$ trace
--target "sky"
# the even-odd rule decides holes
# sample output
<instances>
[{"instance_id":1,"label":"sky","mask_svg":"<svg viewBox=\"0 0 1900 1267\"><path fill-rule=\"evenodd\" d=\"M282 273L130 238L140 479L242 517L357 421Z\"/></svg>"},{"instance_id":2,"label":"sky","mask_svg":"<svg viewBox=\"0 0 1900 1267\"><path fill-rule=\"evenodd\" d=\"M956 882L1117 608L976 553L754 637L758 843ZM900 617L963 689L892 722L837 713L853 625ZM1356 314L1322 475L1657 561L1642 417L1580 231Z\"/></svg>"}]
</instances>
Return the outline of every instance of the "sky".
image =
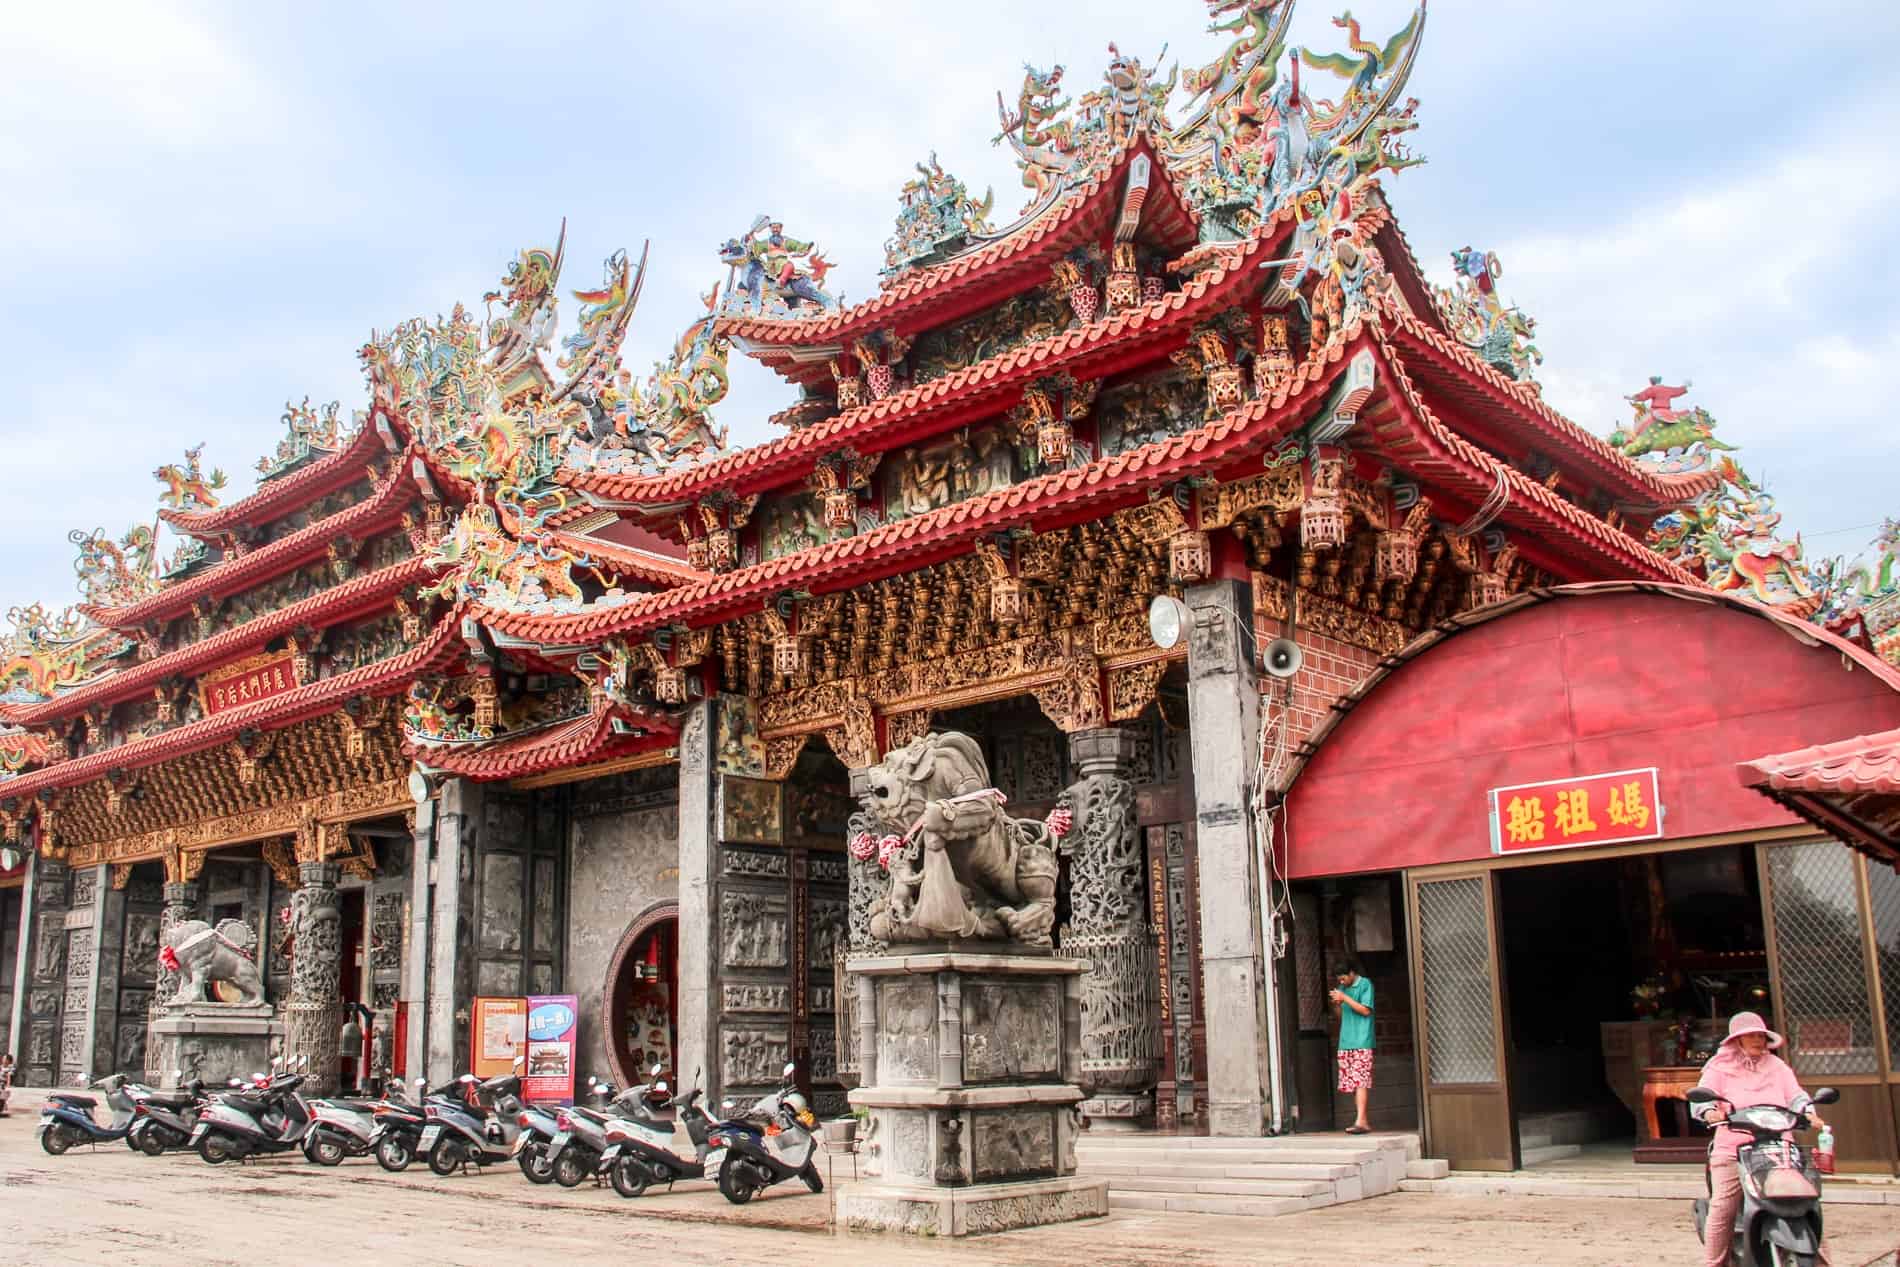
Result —
<instances>
[{"instance_id":1,"label":"sky","mask_svg":"<svg viewBox=\"0 0 1900 1267\"><path fill-rule=\"evenodd\" d=\"M994 185L1000 225L1027 199L1006 149L992 148L998 89L1013 102L1025 62L1064 64L1075 95L1098 83L1110 40L1147 63L1202 65L1224 49L1200 0L723 3L188 5L151 2L13 6L0 30L0 241L13 252L0 328L12 368L0 381L8 492L0 501L0 607L74 600L70 530L151 523L159 487L150 472L199 442L241 496L279 437L285 401L364 403L356 352L370 329L480 301L521 247L550 244L568 219L565 289L597 286L607 255L652 241L652 263L626 356L642 372L701 311L697 297L724 276L716 245L768 212L823 248L846 302L873 294L902 184L931 152L975 191ZM1864 51L1896 46L1900 4L1867 2L1435 0L1409 92L1422 100L1411 148L1429 162L1384 180L1411 246L1436 280L1449 281L1448 251L1467 244L1500 255L1505 298L1537 318L1545 397L1588 429L1607 434L1650 374L1686 381L1816 555L1857 552L1900 503L1886 387L1899 358L1900 80ZM762 442L794 391L737 355L732 393L716 413L736 444ZM1327 52L1343 47L1326 0L1302 0L1291 40ZM1352 12L1380 39L1406 22L1406 0L1355 0Z\"/></svg>"}]
</instances>

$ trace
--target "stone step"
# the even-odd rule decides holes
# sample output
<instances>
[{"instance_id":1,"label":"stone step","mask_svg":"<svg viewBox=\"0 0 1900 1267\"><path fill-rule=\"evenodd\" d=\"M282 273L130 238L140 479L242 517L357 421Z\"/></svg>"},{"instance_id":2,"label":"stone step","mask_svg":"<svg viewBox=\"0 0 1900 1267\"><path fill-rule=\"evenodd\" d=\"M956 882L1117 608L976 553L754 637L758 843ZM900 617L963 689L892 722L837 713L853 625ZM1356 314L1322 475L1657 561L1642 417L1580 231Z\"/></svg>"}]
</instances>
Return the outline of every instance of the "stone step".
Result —
<instances>
[{"instance_id":1,"label":"stone step","mask_svg":"<svg viewBox=\"0 0 1900 1267\"><path fill-rule=\"evenodd\" d=\"M1308 1197L1322 1195L1338 1196L1338 1185L1331 1181L1276 1179L1209 1179L1150 1174L1110 1178L1110 1192L1130 1191L1203 1195L1243 1195L1277 1197Z\"/></svg>"},{"instance_id":2,"label":"stone step","mask_svg":"<svg viewBox=\"0 0 1900 1267\"><path fill-rule=\"evenodd\" d=\"M1533 1133L1526 1133L1520 1130L1519 1135L1519 1142L1520 1150L1525 1151L1549 1147L1554 1141L1551 1135L1543 1132Z\"/></svg>"},{"instance_id":3,"label":"stone step","mask_svg":"<svg viewBox=\"0 0 1900 1267\"><path fill-rule=\"evenodd\" d=\"M1220 1195L1192 1195L1166 1192L1120 1191L1111 1188L1107 1199L1110 1209L1182 1212L1260 1217L1293 1213L1333 1202L1297 1197L1271 1197Z\"/></svg>"},{"instance_id":4,"label":"stone step","mask_svg":"<svg viewBox=\"0 0 1900 1267\"><path fill-rule=\"evenodd\" d=\"M1302 1164L1232 1165L1097 1162L1078 1157L1079 1173L1092 1176L1118 1177L1159 1176L1188 1179L1246 1179L1265 1180L1276 1179L1329 1182L1357 1178L1358 1167Z\"/></svg>"},{"instance_id":5,"label":"stone step","mask_svg":"<svg viewBox=\"0 0 1900 1267\"><path fill-rule=\"evenodd\" d=\"M1520 1149L1520 1166L1529 1167L1555 1160L1580 1155L1583 1150L1580 1144L1551 1144L1539 1147L1526 1147Z\"/></svg>"},{"instance_id":6,"label":"stone step","mask_svg":"<svg viewBox=\"0 0 1900 1267\"><path fill-rule=\"evenodd\" d=\"M1119 1133L1086 1131L1077 1139L1080 1145L1107 1145L1171 1149L1296 1148L1334 1148L1359 1149L1383 1147L1416 1147L1420 1138L1415 1132L1377 1132L1355 1136L1343 1132L1290 1134L1278 1136L1211 1136L1146 1132Z\"/></svg>"},{"instance_id":7,"label":"stone step","mask_svg":"<svg viewBox=\"0 0 1900 1267\"><path fill-rule=\"evenodd\" d=\"M1385 1153L1376 1149L1277 1149L1241 1148L1217 1150L1181 1150L1145 1148L1121 1148L1084 1144L1078 1144L1077 1158L1124 1164L1177 1164L1192 1165L1297 1164L1337 1166L1356 1166L1382 1160Z\"/></svg>"},{"instance_id":8,"label":"stone step","mask_svg":"<svg viewBox=\"0 0 1900 1267\"><path fill-rule=\"evenodd\" d=\"M1450 1172L1448 1161L1440 1159L1421 1159L1407 1162L1405 1178L1413 1180L1427 1180L1445 1178Z\"/></svg>"}]
</instances>

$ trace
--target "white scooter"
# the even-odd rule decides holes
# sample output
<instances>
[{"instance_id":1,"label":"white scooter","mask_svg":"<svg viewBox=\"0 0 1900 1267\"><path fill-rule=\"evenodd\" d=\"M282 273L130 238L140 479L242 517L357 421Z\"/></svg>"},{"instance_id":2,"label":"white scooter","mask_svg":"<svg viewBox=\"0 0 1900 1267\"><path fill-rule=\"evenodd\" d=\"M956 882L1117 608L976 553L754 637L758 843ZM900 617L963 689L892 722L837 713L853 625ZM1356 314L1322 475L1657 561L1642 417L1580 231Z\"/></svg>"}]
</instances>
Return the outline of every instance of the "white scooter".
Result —
<instances>
[{"instance_id":1,"label":"white scooter","mask_svg":"<svg viewBox=\"0 0 1900 1267\"><path fill-rule=\"evenodd\" d=\"M746 1135L721 1127L711 1135L704 1165L705 1174L717 1175L720 1192L733 1204L744 1204L770 1185L795 1177L802 1179L813 1194L823 1192L824 1184L814 1163L816 1119L803 1095L794 1088L795 1065L788 1063L783 1067L783 1084L778 1091L756 1102L743 1116L764 1122L763 1136Z\"/></svg>"}]
</instances>

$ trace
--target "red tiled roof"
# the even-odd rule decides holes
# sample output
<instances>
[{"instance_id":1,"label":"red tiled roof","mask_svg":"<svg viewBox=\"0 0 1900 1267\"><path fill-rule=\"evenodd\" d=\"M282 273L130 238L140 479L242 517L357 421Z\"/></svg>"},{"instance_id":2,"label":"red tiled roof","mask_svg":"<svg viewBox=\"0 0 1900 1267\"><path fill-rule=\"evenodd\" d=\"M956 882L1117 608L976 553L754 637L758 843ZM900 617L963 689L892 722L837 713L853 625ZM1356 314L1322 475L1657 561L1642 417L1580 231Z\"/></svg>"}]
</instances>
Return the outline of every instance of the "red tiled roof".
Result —
<instances>
[{"instance_id":1,"label":"red tiled roof","mask_svg":"<svg viewBox=\"0 0 1900 1267\"><path fill-rule=\"evenodd\" d=\"M552 643L571 644L678 622L707 623L751 606L793 585L818 590L842 588L895 570L904 562L927 552L945 553L984 534L1107 501L1131 499L1146 488L1210 470L1243 449L1270 442L1314 404L1329 386L1341 359L1363 342L1351 335L1328 352L1324 367L1305 362L1270 400L1255 400L1198 429L1081 466L1045 475L846 538L660 592L637 596L627 603L580 613L532 614L476 607L480 619L507 635Z\"/></svg>"},{"instance_id":2,"label":"red tiled roof","mask_svg":"<svg viewBox=\"0 0 1900 1267\"><path fill-rule=\"evenodd\" d=\"M395 656L299 687L285 694L239 706L153 736L44 767L0 785L0 794L10 797L29 795L43 788L71 786L102 775L111 770L138 768L206 749L231 738L248 728L276 729L330 711L357 696L391 694L405 688L413 678L460 653L460 609L452 611L417 645Z\"/></svg>"},{"instance_id":3,"label":"red tiled roof","mask_svg":"<svg viewBox=\"0 0 1900 1267\"><path fill-rule=\"evenodd\" d=\"M1605 487L1624 498L1649 507L1669 507L1721 486L1723 480L1715 471L1663 476L1646 470L1607 443L1549 406L1535 388L1504 376L1461 343L1437 331L1412 314L1391 305L1385 312L1396 340L1425 353L1414 370L1449 401L1482 414L1510 435L1525 423L1584 462Z\"/></svg>"},{"instance_id":4,"label":"red tiled roof","mask_svg":"<svg viewBox=\"0 0 1900 1267\"><path fill-rule=\"evenodd\" d=\"M1760 758L1738 765L1738 775L1746 786L1845 796L1876 794L1900 796L1900 730L1890 730Z\"/></svg>"},{"instance_id":5,"label":"red tiled roof","mask_svg":"<svg viewBox=\"0 0 1900 1267\"><path fill-rule=\"evenodd\" d=\"M607 500L632 503L672 502L714 490L762 489L791 481L808 471L812 460L848 444L865 453L876 452L903 442L920 421L941 410L971 406L1006 388L1070 368L1094 354L1141 345L1123 337L1139 331L1153 338L1190 324L1241 289L1262 284L1250 260L1277 243L1291 222L1281 219L1234 249L1228 261L1156 300L1024 345L880 400L871 402L799 431L701 465L656 475L613 474L588 471L561 472L560 481Z\"/></svg>"},{"instance_id":6,"label":"red tiled roof","mask_svg":"<svg viewBox=\"0 0 1900 1267\"><path fill-rule=\"evenodd\" d=\"M1148 136L1140 133L1104 164L1102 170L1034 218L994 242L937 264L909 271L886 285L876 296L821 318L805 320L740 317L721 318L717 327L720 333L762 343L791 346L837 342L890 323L895 313L940 306L947 296L963 291L966 278L991 282L1004 266L1013 271L1029 268L1053 254L1076 244L1086 235L1061 231L1086 218L1081 213L1101 207L1112 210L1129 162L1139 153L1154 154ZM1190 227L1193 219L1173 193L1164 165L1156 158L1146 213L1163 219L1170 211ZM1158 200L1156 185L1167 194ZM933 315L932 324L945 318Z\"/></svg>"},{"instance_id":7,"label":"red tiled roof","mask_svg":"<svg viewBox=\"0 0 1900 1267\"><path fill-rule=\"evenodd\" d=\"M378 409L343 448L294 472L269 481L242 499L211 509L184 512L163 510L159 517L182 533L197 536L209 536L241 526L258 524L280 516L364 475L363 466L385 442L377 427L377 419L386 416ZM395 432L397 445L403 438Z\"/></svg>"},{"instance_id":8,"label":"red tiled roof","mask_svg":"<svg viewBox=\"0 0 1900 1267\"><path fill-rule=\"evenodd\" d=\"M212 665L255 651L267 642L306 624L327 625L386 603L402 589L432 575L428 560L418 555L373 572L366 573L213 636L101 678L44 703L18 708L12 714L21 724L39 724L78 713L95 704L115 702L173 676L187 676Z\"/></svg>"},{"instance_id":9,"label":"red tiled roof","mask_svg":"<svg viewBox=\"0 0 1900 1267\"><path fill-rule=\"evenodd\" d=\"M617 734L612 724L616 716L626 716L620 709L598 707L589 713L551 726L477 746L436 746L405 743L404 750L423 765L480 781L520 777L604 757L673 744L678 727L666 716L641 714L635 720L648 733L638 736Z\"/></svg>"},{"instance_id":10,"label":"red tiled roof","mask_svg":"<svg viewBox=\"0 0 1900 1267\"><path fill-rule=\"evenodd\" d=\"M1571 539L1580 540L1615 565L1617 571L1702 588L1704 583L1619 529L1563 499L1551 489L1493 457L1440 422L1411 381L1408 366L1379 325L1372 326L1380 359L1400 388L1390 397L1398 407L1393 421L1376 424L1372 428L1392 455L1464 486L1473 505L1482 504L1501 487L1509 498L1499 517L1536 530L1555 528Z\"/></svg>"},{"instance_id":11,"label":"red tiled roof","mask_svg":"<svg viewBox=\"0 0 1900 1267\"><path fill-rule=\"evenodd\" d=\"M216 593L233 594L277 576L325 552L331 543L343 536L375 532L396 521L415 488L406 460L362 501L246 554L226 559L134 603L113 607L80 607L99 624L114 628L126 628L183 613L197 598Z\"/></svg>"},{"instance_id":12,"label":"red tiled roof","mask_svg":"<svg viewBox=\"0 0 1900 1267\"><path fill-rule=\"evenodd\" d=\"M693 567L685 561L601 538L557 529L550 534L556 543L570 550L586 553L626 577L664 586L671 586L706 578L709 573Z\"/></svg>"}]
</instances>

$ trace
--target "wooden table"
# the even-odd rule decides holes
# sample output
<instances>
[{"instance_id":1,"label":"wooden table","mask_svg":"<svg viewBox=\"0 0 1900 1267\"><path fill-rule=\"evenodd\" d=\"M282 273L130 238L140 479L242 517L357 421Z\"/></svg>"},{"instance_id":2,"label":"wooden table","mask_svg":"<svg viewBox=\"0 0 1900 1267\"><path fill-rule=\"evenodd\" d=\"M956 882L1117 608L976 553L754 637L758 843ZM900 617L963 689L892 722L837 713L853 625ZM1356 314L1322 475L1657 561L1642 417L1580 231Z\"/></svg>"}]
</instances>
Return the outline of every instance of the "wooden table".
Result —
<instances>
[{"instance_id":1,"label":"wooden table","mask_svg":"<svg viewBox=\"0 0 1900 1267\"><path fill-rule=\"evenodd\" d=\"M1709 1135L1707 1129L1689 1117L1686 1096L1699 1082L1702 1071L1701 1066L1650 1066L1643 1069L1642 1098L1646 1136L1634 1149L1634 1161L1641 1163L1668 1163L1699 1162L1705 1159ZM1660 1129L1660 1101L1670 1101L1677 1132L1675 1136L1665 1136Z\"/></svg>"}]
</instances>

